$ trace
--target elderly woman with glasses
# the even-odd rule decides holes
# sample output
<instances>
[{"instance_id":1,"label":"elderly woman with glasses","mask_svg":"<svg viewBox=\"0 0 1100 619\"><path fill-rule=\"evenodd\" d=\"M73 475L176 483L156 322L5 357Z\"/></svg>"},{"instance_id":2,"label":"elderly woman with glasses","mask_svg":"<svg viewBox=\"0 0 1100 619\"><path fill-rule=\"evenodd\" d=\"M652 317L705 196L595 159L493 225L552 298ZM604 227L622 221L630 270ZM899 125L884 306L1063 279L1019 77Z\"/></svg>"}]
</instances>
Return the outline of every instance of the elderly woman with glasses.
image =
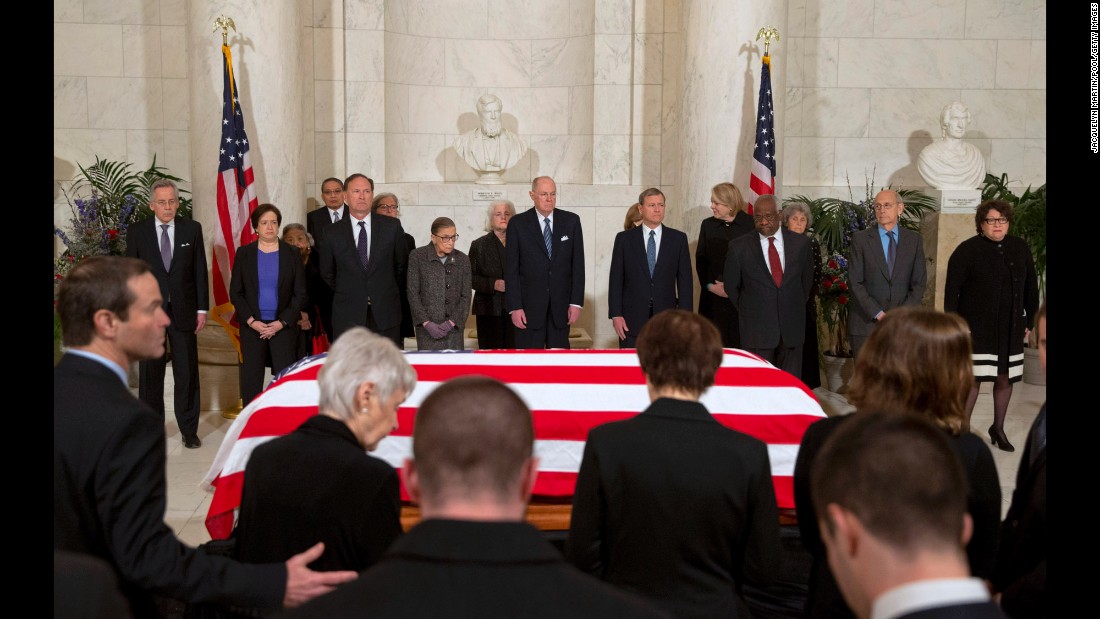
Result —
<instances>
[{"instance_id":1,"label":"elderly woman with glasses","mask_svg":"<svg viewBox=\"0 0 1100 619\"><path fill-rule=\"evenodd\" d=\"M992 382L994 420L988 431L992 443L1003 451L1015 451L1004 432L1004 422L1014 383L1022 379L1024 354L1023 345L1030 332L1039 303L1036 271L1029 247L1024 240L1007 234L1013 219L1013 208L1009 203L999 200L989 200L980 204L975 215L977 235L961 243L950 256L946 275L944 309L961 315L968 322L973 346L973 371L975 379L966 404L966 414L968 427L981 382Z\"/></svg>"},{"instance_id":2,"label":"elderly woman with glasses","mask_svg":"<svg viewBox=\"0 0 1100 619\"><path fill-rule=\"evenodd\" d=\"M472 286L475 291L472 310L476 320L478 349L515 349L515 328L506 309L505 298L504 266L506 253L507 229L508 223L516 211L512 201L502 199L490 203L485 228L486 234L472 242L470 248L470 258L472 265Z\"/></svg>"},{"instance_id":3,"label":"elderly woman with glasses","mask_svg":"<svg viewBox=\"0 0 1100 619\"><path fill-rule=\"evenodd\" d=\"M461 350L465 347L463 331L470 308L471 284L471 263L467 255L454 248L458 236L454 222L448 217L437 217L431 225L431 244L416 249L409 255L408 276L408 299L415 330L418 350Z\"/></svg>"},{"instance_id":4,"label":"elderly woman with glasses","mask_svg":"<svg viewBox=\"0 0 1100 619\"><path fill-rule=\"evenodd\" d=\"M811 389L821 386L817 326L817 303L818 285L822 278L822 249L819 241L812 231L813 216L808 206L802 202L789 202L782 210L783 225L790 231L807 236L811 241L813 261L813 282L806 305L805 341L803 347L803 356L801 380Z\"/></svg>"}]
</instances>

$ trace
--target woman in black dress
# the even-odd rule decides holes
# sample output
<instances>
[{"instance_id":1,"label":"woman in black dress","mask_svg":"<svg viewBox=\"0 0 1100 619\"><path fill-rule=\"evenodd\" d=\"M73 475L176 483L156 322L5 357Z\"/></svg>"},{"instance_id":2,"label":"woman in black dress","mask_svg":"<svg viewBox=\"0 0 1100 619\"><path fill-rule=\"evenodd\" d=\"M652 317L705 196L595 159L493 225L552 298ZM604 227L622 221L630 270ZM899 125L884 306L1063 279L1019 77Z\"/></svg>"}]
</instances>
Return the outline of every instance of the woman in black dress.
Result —
<instances>
[{"instance_id":1,"label":"woman in black dress","mask_svg":"<svg viewBox=\"0 0 1100 619\"><path fill-rule=\"evenodd\" d=\"M813 262L813 280L806 306L806 319L801 380L811 389L821 386L817 324L817 301L818 287L822 277L822 251L820 243L810 229L814 220L808 205L802 202L792 202L783 207L782 213L783 225L793 232L806 235L811 239Z\"/></svg>"},{"instance_id":2,"label":"woman in black dress","mask_svg":"<svg viewBox=\"0 0 1100 619\"><path fill-rule=\"evenodd\" d=\"M1001 488L992 453L982 439L968 431L965 412L966 397L972 383L970 338L966 323L958 316L922 307L904 306L888 311L870 335L856 360L855 372L847 396L858 411L870 411L918 415L928 419L948 434L966 472L968 489L968 511L973 521L973 532L966 549L972 576L983 578L991 576L996 553L1001 511ZM850 416L838 416L813 423L803 436L794 468L794 486L796 509L802 544L813 557L810 574L809 590L802 617L855 617L841 595L827 561L810 488L814 457L828 438Z\"/></svg>"},{"instance_id":3,"label":"woman in black dress","mask_svg":"<svg viewBox=\"0 0 1100 619\"><path fill-rule=\"evenodd\" d=\"M992 443L1003 451L1015 451L1004 432L1004 422L1014 383L1022 379L1024 354L1023 345L1030 332L1039 303L1037 277L1031 253L1025 240L1007 234L1013 219L1013 208L1008 202L991 199L979 205L975 215L977 235L961 243L950 256L946 275L944 309L961 315L969 325L973 343L973 372L975 379L966 404L967 427L982 382L993 382L994 421L988 432Z\"/></svg>"},{"instance_id":4,"label":"woman in black dress","mask_svg":"<svg viewBox=\"0 0 1100 619\"><path fill-rule=\"evenodd\" d=\"M732 183L720 183L712 188L711 205L712 217L702 221L696 252L696 269L701 289L698 312L713 322L721 334L724 347L740 348L740 339L737 311L729 301L723 285L725 263L729 242L739 236L754 230L753 218L745 212L745 202L740 191Z\"/></svg>"},{"instance_id":5,"label":"woman in black dress","mask_svg":"<svg viewBox=\"0 0 1100 619\"><path fill-rule=\"evenodd\" d=\"M472 312L475 317L479 349L515 349L515 328L506 309L504 273L506 232L510 218L515 215L515 208L512 202L507 200L497 200L490 204L485 229L487 233L472 242L469 253L472 269L472 287L475 292L472 305Z\"/></svg>"}]
</instances>

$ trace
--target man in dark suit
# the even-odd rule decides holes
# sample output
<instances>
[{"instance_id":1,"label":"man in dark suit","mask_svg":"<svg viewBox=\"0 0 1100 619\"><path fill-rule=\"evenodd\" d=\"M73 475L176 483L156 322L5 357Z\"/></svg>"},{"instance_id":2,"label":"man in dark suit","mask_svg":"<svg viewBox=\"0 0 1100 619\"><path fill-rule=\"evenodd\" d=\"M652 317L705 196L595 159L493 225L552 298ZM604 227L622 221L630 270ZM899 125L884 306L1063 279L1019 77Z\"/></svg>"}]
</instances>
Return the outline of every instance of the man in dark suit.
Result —
<instances>
[{"instance_id":1,"label":"man in dark suit","mask_svg":"<svg viewBox=\"0 0 1100 619\"><path fill-rule=\"evenodd\" d=\"M589 432L576 484L566 558L577 567L623 589L643 595L677 618L746 617L748 611L739 593L743 584L768 585L778 573L780 552L779 519L767 446L761 440L722 426L698 399L713 383L723 357L721 337L716 327L702 315L675 309L656 314L638 335L637 352L652 404L632 419L600 425Z\"/></svg>"},{"instance_id":2,"label":"man in dark suit","mask_svg":"<svg viewBox=\"0 0 1100 619\"><path fill-rule=\"evenodd\" d=\"M873 616L910 619L1001 618L1006 617L992 600L982 579L971 577L965 548L974 527L967 509L967 483L964 468L946 433L921 417L893 412L862 411L840 426L829 438L816 458L811 483L812 499L829 563L843 596L856 616L863 619Z\"/></svg>"},{"instance_id":3,"label":"man in dark suit","mask_svg":"<svg viewBox=\"0 0 1100 619\"><path fill-rule=\"evenodd\" d=\"M523 521L537 472L537 458L532 455L534 439L531 412L515 393L498 381L484 377L464 377L449 381L429 394L418 410L413 435L413 459L406 459L402 474L408 494L420 507L422 521L392 544L379 561L355 582L285 615L289 618L396 617L450 617L459 619L489 617L559 618L664 617L641 600L573 570L535 528Z\"/></svg>"},{"instance_id":4,"label":"man in dark suit","mask_svg":"<svg viewBox=\"0 0 1100 619\"><path fill-rule=\"evenodd\" d=\"M1044 403L1031 427L1018 468L1011 504L1002 525L997 557L992 580L994 588L998 593L1000 605L1010 617L1044 617L1051 614L1046 584L1049 516L1047 506L1046 402ZM1035 315L1040 360L1045 376L1046 372L1046 302Z\"/></svg>"},{"instance_id":5,"label":"man in dark suit","mask_svg":"<svg viewBox=\"0 0 1100 619\"><path fill-rule=\"evenodd\" d=\"M738 312L742 347L797 377L801 376L802 348L805 338L806 305L813 282L812 246L809 237L781 229L776 196L768 194L757 197L753 217L757 234L745 234L730 242L724 272L724 286L730 301Z\"/></svg>"},{"instance_id":6,"label":"man in dark suit","mask_svg":"<svg viewBox=\"0 0 1100 619\"><path fill-rule=\"evenodd\" d=\"M849 307L848 320L848 337L853 356L857 356L870 333L886 311L896 307L921 305L926 283L926 268L923 241L919 234L897 225L905 206L899 194L892 190L883 190L875 196L873 207L878 225L853 234L849 264L849 288L854 301Z\"/></svg>"},{"instance_id":7,"label":"man in dark suit","mask_svg":"<svg viewBox=\"0 0 1100 619\"><path fill-rule=\"evenodd\" d=\"M198 429L201 402L200 393L197 342L197 333L206 325L208 306L208 270L201 225L195 221L176 216L179 206L178 189L172 180L163 179L153 182L149 207L155 215L129 227L126 255L144 260L149 265L159 284L165 311L172 320L166 331L171 353L174 384L174 412L184 446L189 449L201 447ZM160 415L164 414L164 381L167 357L162 355L139 362L139 398Z\"/></svg>"},{"instance_id":8,"label":"man in dark suit","mask_svg":"<svg viewBox=\"0 0 1100 619\"><path fill-rule=\"evenodd\" d=\"M686 233L662 225L665 214L665 196L658 188L649 188L641 193L639 200L642 224L616 235L613 249L608 291L609 317L620 340L620 348L633 348L638 334L650 317L663 310L676 308L691 311L693 292L691 266Z\"/></svg>"},{"instance_id":9,"label":"man in dark suit","mask_svg":"<svg viewBox=\"0 0 1100 619\"><path fill-rule=\"evenodd\" d=\"M349 176L345 183L349 215L349 220L330 225L321 248L319 269L322 278L334 292L333 307L333 341L352 326L363 326L390 339L401 349L405 348L400 334L401 307L398 281L405 276L408 261L402 225L398 219L371 212L374 185L372 179L358 173Z\"/></svg>"},{"instance_id":10,"label":"man in dark suit","mask_svg":"<svg viewBox=\"0 0 1100 619\"><path fill-rule=\"evenodd\" d=\"M322 199L324 207L316 209L307 213L307 232L314 238L314 255L312 259L319 260L319 254L326 228L335 222L342 221L346 222L350 216L345 200L344 182L339 179L331 177L324 180L321 185ZM334 339L332 321L332 309L333 293L327 284L318 287L316 303L321 324L327 336Z\"/></svg>"},{"instance_id":11,"label":"man in dark suit","mask_svg":"<svg viewBox=\"0 0 1100 619\"><path fill-rule=\"evenodd\" d=\"M535 207L511 218L506 233L505 302L516 330L515 343L518 348L569 348L569 328L579 317L584 299L585 274L583 241L580 220L576 214L556 208L557 193L555 181L547 176L534 178L530 194Z\"/></svg>"},{"instance_id":12,"label":"man in dark suit","mask_svg":"<svg viewBox=\"0 0 1100 619\"><path fill-rule=\"evenodd\" d=\"M244 565L204 553L180 542L163 519L166 507L165 467L166 457L164 422L150 407L133 397L126 384L126 367L132 362L164 355L163 331L171 322L163 308L160 285L145 262L129 258L100 256L86 259L72 269L60 286L57 309L67 350L54 370L54 549L91 555L105 560L113 570L135 617L156 616L154 594L194 603L212 603L270 609L297 605L355 577L354 572L316 573L305 567L324 553L321 543L281 564Z\"/></svg>"}]
</instances>

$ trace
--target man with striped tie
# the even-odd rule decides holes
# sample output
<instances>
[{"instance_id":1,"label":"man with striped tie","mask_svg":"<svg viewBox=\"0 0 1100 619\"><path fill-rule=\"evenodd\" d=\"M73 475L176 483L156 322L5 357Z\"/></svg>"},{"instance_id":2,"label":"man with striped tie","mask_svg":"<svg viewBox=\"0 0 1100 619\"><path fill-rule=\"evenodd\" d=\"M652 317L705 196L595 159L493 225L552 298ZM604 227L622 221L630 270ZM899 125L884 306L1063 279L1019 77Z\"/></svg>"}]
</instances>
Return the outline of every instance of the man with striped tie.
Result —
<instances>
[{"instance_id":1,"label":"man with striped tie","mask_svg":"<svg viewBox=\"0 0 1100 619\"><path fill-rule=\"evenodd\" d=\"M576 214L556 208L557 191L555 181L547 175L533 179L530 195L534 204L532 208L513 217L509 222L506 235L506 256L504 276L506 305L516 329L516 347L521 348L569 348L569 327L578 320L583 303L585 281L583 241L580 220Z\"/></svg>"}]
</instances>

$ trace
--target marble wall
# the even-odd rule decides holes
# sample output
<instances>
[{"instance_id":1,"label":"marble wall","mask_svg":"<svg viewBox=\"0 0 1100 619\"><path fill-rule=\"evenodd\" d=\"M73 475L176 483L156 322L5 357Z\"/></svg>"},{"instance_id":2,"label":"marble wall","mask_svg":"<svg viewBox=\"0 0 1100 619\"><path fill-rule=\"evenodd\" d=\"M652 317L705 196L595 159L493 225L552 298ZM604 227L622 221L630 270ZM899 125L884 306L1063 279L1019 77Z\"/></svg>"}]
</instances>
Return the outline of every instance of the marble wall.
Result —
<instances>
[{"instance_id":1,"label":"marble wall","mask_svg":"<svg viewBox=\"0 0 1100 619\"><path fill-rule=\"evenodd\" d=\"M916 154L938 134L939 108L957 98L975 115L966 138L986 153L989 171L1006 174L1020 186L1045 183L1046 47L1045 0L775 0L751 5L733 0L533 0L520 4L499 0L305 0L279 22L278 37L295 37L296 60L279 58L296 72L301 109L262 105L254 99L277 97L285 72L263 71L263 39L273 35L253 0L202 4L239 18L233 57L242 61L246 124L260 167L278 160L278 180L259 187L260 201L272 200L275 189L294 216L318 205L320 180L362 171L402 199L406 228L423 244L431 218L451 215L459 224L461 250L480 234L484 208L470 199L475 173L450 150L454 137L476 126L476 98L487 91L503 98L505 126L528 141L530 153L505 175L507 194L521 210L529 206L529 178L547 173L558 180L561 207L579 212L585 225L589 298L580 321L601 346L615 345L604 303L610 246L626 208L646 186L660 186L668 198L668 223L696 237L700 220L708 216L706 188L725 179L747 187L760 64L756 31L765 24L780 27L782 39L771 50L777 128L779 193L813 195L860 196L873 169L874 185L922 186L915 169ZM187 0L54 0L54 195L56 223L70 216L60 191L96 155L145 167L152 159L193 183L200 221L212 217L213 158L202 156L208 136L203 100L221 101L218 42ZM264 149L272 141L299 154L288 159ZM294 183L302 189L294 205Z\"/></svg>"}]
</instances>

